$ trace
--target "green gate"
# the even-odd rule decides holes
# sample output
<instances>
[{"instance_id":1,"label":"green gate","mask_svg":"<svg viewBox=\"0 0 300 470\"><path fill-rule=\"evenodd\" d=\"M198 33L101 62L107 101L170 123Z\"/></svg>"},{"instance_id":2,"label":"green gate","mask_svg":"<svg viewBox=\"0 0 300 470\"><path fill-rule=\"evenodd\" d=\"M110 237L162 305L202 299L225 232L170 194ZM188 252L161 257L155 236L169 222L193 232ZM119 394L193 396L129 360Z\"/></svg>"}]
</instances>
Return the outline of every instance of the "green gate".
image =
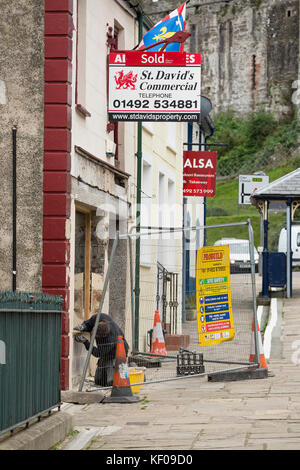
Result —
<instances>
[{"instance_id":1,"label":"green gate","mask_svg":"<svg viewBox=\"0 0 300 470\"><path fill-rule=\"evenodd\" d=\"M12 430L19 425L27 423L32 419L51 409L60 405L60 374L62 298L50 295L7 291L0 293L0 434Z\"/></svg>"}]
</instances>

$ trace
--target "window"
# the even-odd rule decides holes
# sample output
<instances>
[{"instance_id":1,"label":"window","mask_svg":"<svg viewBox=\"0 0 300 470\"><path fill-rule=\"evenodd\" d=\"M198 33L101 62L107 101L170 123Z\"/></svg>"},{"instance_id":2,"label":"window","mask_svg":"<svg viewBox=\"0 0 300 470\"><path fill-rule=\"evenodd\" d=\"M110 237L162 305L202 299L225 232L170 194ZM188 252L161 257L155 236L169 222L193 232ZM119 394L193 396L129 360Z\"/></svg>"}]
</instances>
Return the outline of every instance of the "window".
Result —
<instances>
[{"instance_id":1,"label":"window","mask_svg":"<svg viewBox=\"0 0 300 470\"><path fill-rule=\"evenodd\" d=\"M175 205L176 203L176 199L175 184L173 180L172 179L168 179L168 196L169 216L169 226L174 228L175 224L175 217L176 209Z\"/></svg>"},{"instance_id":2,"label":"window","mask_svg":"<svg viewBox=\"0 0 300 470\"><path fill-rule=\"evenodd\" d=\"M161 172L159 173L158 196L158 226L161 227L165 226L166 218L165 192L165 175ZM164 246L165 244L163 238L163 234L159 234L159 238L157 242L157 259L163 266L165 258L164 253Z\"/></svg>"},{"instance_id":3,"label":"window","mask_svg":"<svg viewBox=\"0 0 300 470\"><path fill-rule=\"evenodd\" d=\"M175 227L176 201L176 193L175 182L171 179L168 178L168 214L166 214L166 226L173 228ZM175 260L176 256L176 248L175 250L176 243L174 235L175 234L170 232L168 235L169 241L167 242L169 246L167 259L165 261L165 266L170 272L174 271L175 266L176 262Z\"/></svg>"},{"instance_id":4,"label":"window","mask_svg":"<svg viewBox=\"0 0 300 470\"><path fill-rule=\"evenodd\" d=\"M81 323L97 312L102 294L105 274L104 270L107 263L107 243L101 239L99 232L103 233L103 229L100 225L103 218L96 215L96 212L78 203L76 204L75 221L74 280L74 309L73 326ZM78 378L82 373L84 363L86 359L86 353L85 349L74 341L73 346L72 375L73 375L73 385L77 385ZM95 375L95 369L96 359L92 359L90 363L90 374Z\"/></svg>"},{"instance_id":5,"label":"window","mask_svg":"<svg viewBox=\"0 0 300 470\"><path fill-rule=\"evenodd\" d=\"M142 124L143 129L145 129L148 133L152 135L154 134L153 127L153 122L149 121L143 121Z\"/></svg>"},{"instance_id":6,"label":"window","mask_svg":"<svg viewBox=\"0 0 300 470\"><path fill-rule=\"evenodd\" d=\"M91 214L83 209L76 210L75 225L75 265L74 288L74 311L76 319L75 324L80 323L89 317L90 301L89 291L90 273L90 263L91 249L90 245L91 229Z\"/></svg>"},{"instance_id":7,"label":"window","mask_svg":"<svg viewBox=\"0 0 300 470\"><path fill-rule=\"evenodd\" d=\"M252 55L252 86L251 84L252 90L254 90L256 89L256 55Z\"/></svg>"},{"instance_id":8,"label":"window","mask_svg":"<svg viewBox=\"0 0 300 470\"><path fill-rule=\"evenodd\" d=\"M95 212L90 210L84 206L76 204L75 229L75 249L74 272L74 324L80 323L94 314L97 310L101 295L101 290L105 274L105 269L107 254L107 246L105 237L101 238L103 236L107 222L105 216L96 216Z\"/></svg>"},{"instance_id":9,"label":"window","mask_svg":"<svg viewBox=\"0 0 300 470\"><path fill-rule=\"evenodd\" d=\"M79 111L82 116L90 116L90 114L86 108L86 69L87 47L86 43L87 31L87 6L86 4L87 0L77 0L77 31L76 54L76 73L75 94L75 98L76 110Z\"/></svg>"},{"instance_id":10,"label":"window","mask_svg":"<svg viewBox=\"0 0 300 470\"><path fill-rule=\"evenodd\" d=\"M112 139L115 144L115 166L120 168L120 156L122 160L122 155L120 155L120 145L124 150L124 123L114 122L109 122L107 126L107 132L112 132ZM124 29L115 19L114 23L114 27L110 26L108 27L107 36L107 44L109 48L109 53L119 49L124 49Z\"/></svg>"},{"instance_id":11,"label":"window","mask_svg":"<svg viewBox=\"0 0 300 470\"><path fill-rule=\"evenodd\" d=\"M144 160L143 162L142 183L141 208L141 226L147 227L152 225L151 208L152 210L152 167L150 163ZM140 264L146 266L150 266L152 257L152 240L145 237L141 237L141 253ZM149 231L146 228L145 232Z\"/></svg>"},{"instance_id":12,"label":"window","mask_svg":"<svg viewBox=\"0 0 300 470\"><path fill-rule=\"evenodd\" d=\"M177 151L176 145L177 143L177 123L175 122L168 122L167 125L167 147L173 151L175 154Z\"/></svg>"}]
</instances>

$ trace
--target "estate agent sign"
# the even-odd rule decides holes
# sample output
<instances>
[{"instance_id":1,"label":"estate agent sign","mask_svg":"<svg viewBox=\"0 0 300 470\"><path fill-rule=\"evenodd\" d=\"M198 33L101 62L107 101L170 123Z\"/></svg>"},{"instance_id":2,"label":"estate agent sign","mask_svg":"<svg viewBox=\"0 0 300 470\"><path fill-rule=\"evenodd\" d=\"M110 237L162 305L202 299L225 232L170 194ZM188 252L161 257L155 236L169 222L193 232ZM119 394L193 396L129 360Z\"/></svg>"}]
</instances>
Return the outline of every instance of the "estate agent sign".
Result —
<instances>
[{"instance_id":1,"label":"estate agent sign","mask_svg":"<svg viewBox=\"0 0 300 470\"><path fill-rule=\"evenodd\" d=\"M196 121L200 120L201 78L201 53L171 52L118 51L109 54L109 87L108 116L110 121L177 121L181 122Z\"/></svg>"}]
</instances>

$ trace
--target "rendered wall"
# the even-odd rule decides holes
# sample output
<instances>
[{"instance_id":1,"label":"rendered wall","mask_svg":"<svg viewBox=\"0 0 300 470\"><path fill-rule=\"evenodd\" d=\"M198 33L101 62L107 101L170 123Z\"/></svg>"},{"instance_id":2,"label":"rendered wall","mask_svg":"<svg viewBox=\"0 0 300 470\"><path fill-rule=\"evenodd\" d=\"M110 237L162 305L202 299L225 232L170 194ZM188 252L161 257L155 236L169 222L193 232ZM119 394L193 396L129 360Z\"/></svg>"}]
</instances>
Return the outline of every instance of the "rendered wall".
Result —
<instances>
[{"instance_id":1,"label":"rendered wall","mask_svg":"<svg viewBox=\"0 0 300 470\"><path fill-rule=\"evenodd\" d=\"M1 173L0 196L0 290L12 289L12 127L17 126L17 290L41 291L42 259L43 171L43 125L44 113L43 104L44 80L44 0L20 0L16 2L1 0L0 5L1 16L0 39L0 112L1 116L0 135L0 159Z\"/></svg>"}]
</instances>

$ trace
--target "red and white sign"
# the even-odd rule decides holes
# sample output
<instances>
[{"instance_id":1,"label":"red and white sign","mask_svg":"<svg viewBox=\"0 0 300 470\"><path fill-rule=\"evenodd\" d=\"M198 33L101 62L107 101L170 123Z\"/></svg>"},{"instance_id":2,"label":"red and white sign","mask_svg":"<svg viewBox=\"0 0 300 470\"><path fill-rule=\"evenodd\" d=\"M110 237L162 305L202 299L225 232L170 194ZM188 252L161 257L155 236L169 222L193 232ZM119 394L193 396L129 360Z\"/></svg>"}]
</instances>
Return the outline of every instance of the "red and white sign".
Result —
<instances>
[{"instance_id":1,"label":"red and white sign","mask_svg":"<svg viewBox=\"0 0 300 470\"><path fill-rule=\"evenodd\" d=\"M216 184L217 154L216 152L208 151L183 151L183 197L189 196L210 197L215 196Z\"/></svg>"},{"instance_id":2,"label":"red and white sign","mask_svg":"<svg viewBox=\"0 0 300 470\"><path fill-rule=\"evenodd\" d=\"M227 330L231 328L232 328L231 323L230 321L225 321L221 322L220 321L213 323L209 324L209 323L206 324L206 328L207 332L217 331L222 330Z\"/></svg>"},{"instance_id":3,"label":"red and white sign","mask_svg":"<svg viewBox=\"0 0 300 470\"><path fill-rule=\"evenodd\" d=\"M167 52L117 51L109 54L109 90L108 115L110 121L177 121L181 122L196 121L200 120L201 82L201 53Z\"/></svg>"}]
</instances>

